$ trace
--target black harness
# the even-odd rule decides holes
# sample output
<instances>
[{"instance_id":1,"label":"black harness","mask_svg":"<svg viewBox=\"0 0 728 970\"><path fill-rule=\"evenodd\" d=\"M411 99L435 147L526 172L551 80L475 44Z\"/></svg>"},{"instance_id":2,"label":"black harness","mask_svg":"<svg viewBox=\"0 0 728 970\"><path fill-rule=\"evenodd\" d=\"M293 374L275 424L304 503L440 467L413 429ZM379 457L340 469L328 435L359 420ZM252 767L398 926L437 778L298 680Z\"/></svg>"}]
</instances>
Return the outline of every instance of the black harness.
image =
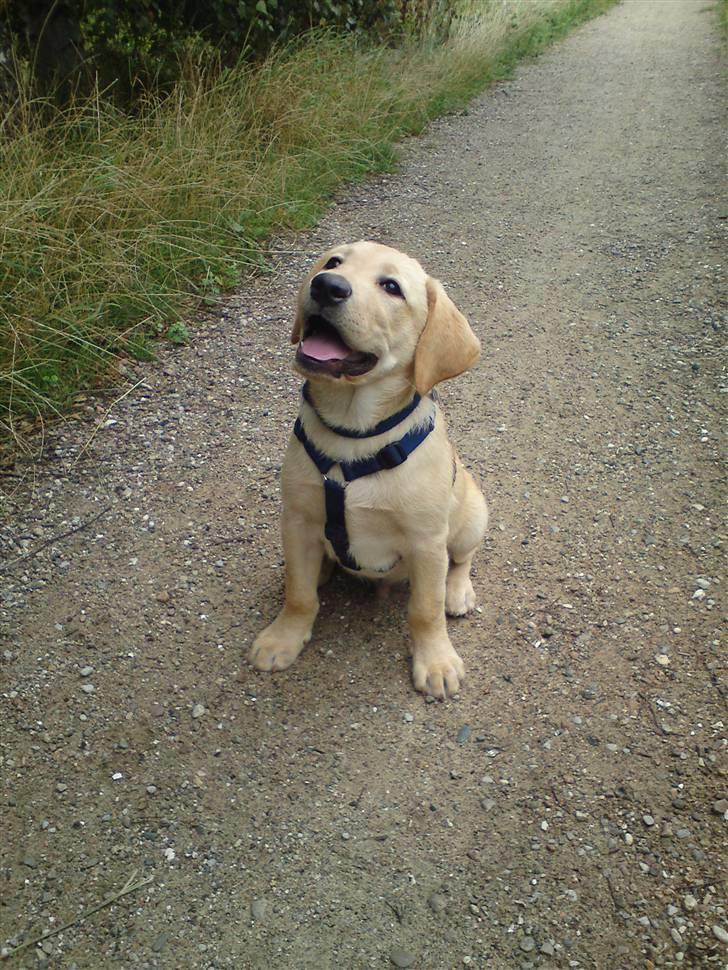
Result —
<instances>
[{"instance_id":1,"label":"black harness","mask_svg":"<svg viewBox=\"0 0 728 970\"><path fill-rule=\"evenodd\" d=\"M430 434L436 424L434 411L425 425L419 425L409 431L398 440L388 444L371 456L348 462L333 459L319 451L305 434L300 417L295 422L294 433L323 477L326 509L325 535L331 544L340 564L350 570L358 572L361 568L351 554L346 526L345 511L345 490L348 483L362 477L395 468L402 464ZM303 397L312 408L323 425L335 434L350 438L364 439L385 433L407 418L416 408L422 400L417 392L412 401L402 410L378 423L372 430L361 432L332 426L325 422L314 408L307 383L303 386ZM328 477L328 473L337 463L346 482L342 484Z\"/></svg>"}]
</instances>

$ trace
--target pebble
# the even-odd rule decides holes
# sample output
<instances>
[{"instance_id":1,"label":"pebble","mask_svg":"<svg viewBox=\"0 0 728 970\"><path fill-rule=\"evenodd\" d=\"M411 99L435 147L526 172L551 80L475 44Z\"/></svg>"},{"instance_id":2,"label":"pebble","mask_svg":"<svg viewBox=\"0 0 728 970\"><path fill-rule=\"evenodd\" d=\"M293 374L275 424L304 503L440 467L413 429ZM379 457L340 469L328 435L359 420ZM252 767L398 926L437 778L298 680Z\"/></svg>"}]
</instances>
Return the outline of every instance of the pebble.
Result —
<instances>
[{"instance_id":1,"label":"pebble","mask_svg":"<svg viewBox=\"0 0 728 970\"><path fill-rule=\"evenodd\" d=\"M631 833L627 832L624 836L624 840L627 845L630 846L634 843L634 838Z\"/></svg>"},{"instance_id":2,"label":"pebble","mask_svg":"<svg viewBox=\"0 0 728 970\"><path fill-rule=\"evenodd\" d=\"M655 660L659 665L664 666L668 666L670 663L670 658L666 654L663 653L655 655Z\"/></svg>"},{"instance_id":3,"label":"pebble","mask_svg":"<svg viewBox=\"0 0 728 970\"><path fill-rule=\"evenodd\" d=\"M468 724L464 724L460 729L457 734L456 740L458 744L464 744L469 738L471 734L471 728Z\"/></svg>"},{"instance_id":4,"label":"pebble","mask_svg":"<svg viewBox=\"0 0 728 970\"><path fill-rule=\"evenodd\" d=\"M24 866L32 869L36 869L38 864L36 859L30 855L26 855L22 861Z\"/></svg>"},{"instance_id":5,"label":"pebble","mask_svg":"<svg viewBox=\"0 0 728 970\"><path fill-rule=\"evenodd\" d=\"M153 952L161 952L167 944L169 940L169 934L165 933L161 933L151 944L151 948Z\"/></svg>"},{"instance_id":6,"label":"pebble","mask_svg":"<svg viewBox=\"0 0 728 970\"><path fill-rule=\"evenodd\" d=\"M432 911L438 914L444 912L448 904L447 898L441 894L437 893L432 893L428 899L428 905Z\"/></svg>"},{"instance_id":7,"label":"pebble","mask_svg":"<svg viewBox=\"0 0 728 970\"><path fill-rule=\"evenodd\" d=\"M495 800L488 798L483 798L480 802L481 807L486 811L490 811L494 808L496 804Z\"/></svg>"},{"instance_id":8,"label":"pebble","mask_svg":"<svg viewBox=\"0 0 728 970\"><path fill-rule=\"evenodd\" d=\"M724 815L728 810L728 798L723 798L718 800L713 803L712 808L713 812L720 815Z\"/></svg>"},{"instance_id":9,"label":"pebble","mask_svg":"<svg viewBox=\"0 0 728 970\"><path fill-rule=\"evenodd\" d=\"M85 666L80 669L80 676L85 678L89 676L93 673L94 669L92 666Z\"/></svg>"},{"instance_id":10,"label":"pebble","mask_svg":"<svg viewBox=\"0 0 728 970\"><path fill-rule=\"evenodd\" d=\"M153 702L150 707L150 712L151 716L155 717L159 717L164 715L164 709L162 705L156 702Z\"/></svg>"},{"instance_id":11,"label":"pebble","mask_svg":"<svg viewBox=\"0 0 728 970\"><path fill-rule=\"evenodd\" d=\"M197 719L201 717L206 713L206 709L202 703L198 703L193 706L192 715L191 715L193 719Z\"/></svg>"},{"instance_id":12,"label":"pebble","mask_svg":"<svg viewBox=\"0 0 728 970\"><path fill-rule=\"evenodd\" d=\"M683 942L682 936L674 927L670 929L670 934L672 938L676 945L681 946Z\"/></svg>"},{"instance_id":13,"label":"pebble","mask_svg":"<svg viewBox=\"0 0 728 970\"><path fill-rule=\"evenodd\" d=\"M412 723L414 720L414 716L409 712L405 712L403 715L403 721L406 723Z\"/></svg>"},{"instance_id":14,"label":"pebble","mask_svg":"<svg viewBox=\"0 0 728 970\"><path fill-rule=\"evenodd\" d=\"M95 686L91 683L86 683L81 685L81 689L84 693L89 694L93 694L95 691Z\"/></svg>"},{"instance_id":15,"label":"pebble","mask_svg":"<svg viewBox=\"0 0 728 970\"><path fill-rule=\"evenodd\" d=\"M268 904L266 900L262 898L252 900L250 908L252 917L257 920L261 920L264 919L268 908Z\"/></svg>"},{"instance_id":16,"label":"pebble","mask_svg":"<svg viewBox=\"0 0 728 970\"><path fill-rule=\"evenodd\" d=\"M545 941L540 948L540 951L543 955L552 956L555 954L555 949L554 945L549 941Z\"/></svg>"},{"instance_id":17,"label":"pebble","mask_svg":"<svg viewBox=\"0 0 728 970\"><path fill-rule=\"evenodd\" d=\"M395 947L390 950L389 958L391 963L398 968L408 968L414 964L416 957L412 952L398 947Z\"/></svg>"},{"instance_id":18,"label":"pebble","mask_svg":"<svg viewBox=\"0 0 728 970\"><path fill-rule=\"evenodd\" d=\"M647 814L643 815L642 819L645 825L649 827L654 826L655 820L652 815Z\"/></svg>"},{"instance_id":19,"label":"pebble","mask_svg":"<svg viewBox=\"0 0 728 970\"><path fill-rule=\"evenodd\" d=\"M519 945L520 949L525 952L530 952L535 949L536 944L534 939L530 936L525 936L520 940Z\"/></svg>"},{"instance_id":20,"label":"pebble","mask_svg":"<svg viewBox=\"0 0 728 970\"><path fill-rule=\"evenodd\" d=\"M690 911L695 909L698 905L698 901L695 896L691 894L687 894L683 899L683 904L686 910Z\"/></svg>"},{"instance_id":21,"label":"pebble","mask_svg":"<svg viewBox=\"0 0 728 970\"><path fill-rule=\"evenodd\" d=\"M58 782L56 786L56 790L58 793L62 793L66 791L68 786L66 784Z\"/></svg>"},{"instance_id":22,"label":"pebble","mask_svg":"<svg viewBox=\"0 0 728 970\"><path fill-rule=\"evenodd\" d=\"M724 944L728 944L728 931L722 926L718 924L712 925L712 931L715 937Z\"/></svg>"}]
</instances>

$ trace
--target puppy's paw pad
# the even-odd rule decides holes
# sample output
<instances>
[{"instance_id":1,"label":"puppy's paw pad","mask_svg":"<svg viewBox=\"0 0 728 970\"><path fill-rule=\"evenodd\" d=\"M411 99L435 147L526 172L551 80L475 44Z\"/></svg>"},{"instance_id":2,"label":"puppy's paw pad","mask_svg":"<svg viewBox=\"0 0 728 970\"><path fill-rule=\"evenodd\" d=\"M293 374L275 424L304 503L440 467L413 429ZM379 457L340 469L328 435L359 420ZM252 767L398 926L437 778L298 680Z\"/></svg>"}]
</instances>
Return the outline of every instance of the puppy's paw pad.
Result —
<instances>
[{"instance_id":1,"label":"puppy's paw pad","mask_svg":"<svg viewBox=\"0 0 728 970\"><path fill-rule=\"evenodd\" d=\"M251 664L259 670L272 672L286 669L295 661L303 648L303 643L286 643L264 631L255 640L249 654L248 659Z\"/></svg>"}]
</instances>

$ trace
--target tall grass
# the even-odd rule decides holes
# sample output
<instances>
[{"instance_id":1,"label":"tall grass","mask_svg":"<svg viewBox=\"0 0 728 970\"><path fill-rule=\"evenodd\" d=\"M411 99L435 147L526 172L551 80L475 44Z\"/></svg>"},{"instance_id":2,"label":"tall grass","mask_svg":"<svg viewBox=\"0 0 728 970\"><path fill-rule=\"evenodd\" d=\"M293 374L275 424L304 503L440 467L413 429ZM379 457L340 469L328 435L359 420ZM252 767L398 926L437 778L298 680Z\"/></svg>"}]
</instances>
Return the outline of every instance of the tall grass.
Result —
<instances>
[{"instance_id":1,"label":"tall grass","mask_svg":"<svg viewBox=\"0 0 728 970\"><path fill-rule=\"evenodd\" d=\"M339 184L394 165L396 139L420 130L434 115L463 103L521 56L540 48L575 22L603 9L615 0L465 0L446 43L435 43L425 34L398 49L362 46L355 38L318 33L270 55L263 65L226 70L189 64L173 92L163 99L150 98L132 114L120 111L101 94L59 110L28 97L9 107L0 131L0 431L16 437L27 424L67 408L79 391L117 380L125 357L152 357L154 336L185 340L186 328L177 321L195 299L213 299L261 261L265 240L282 227L303 227L316 219Z\"/></svg>"}]
</instances>

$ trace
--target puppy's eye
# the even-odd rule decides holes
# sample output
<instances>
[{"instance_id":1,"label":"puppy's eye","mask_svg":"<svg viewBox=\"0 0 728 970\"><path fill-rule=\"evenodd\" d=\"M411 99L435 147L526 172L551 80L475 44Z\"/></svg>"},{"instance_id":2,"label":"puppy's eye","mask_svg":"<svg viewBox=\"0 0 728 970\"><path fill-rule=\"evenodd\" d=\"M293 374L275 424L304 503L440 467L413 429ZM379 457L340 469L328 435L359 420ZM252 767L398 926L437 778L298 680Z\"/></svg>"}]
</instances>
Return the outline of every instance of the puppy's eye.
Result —
<instances>
[{"instance_id":1,"label":"puppy's eye","mask_svg":"<svg viewBox=\"0 0 728 970\"><path fill-rule=\"evenodd\" d=\"M333 269L339 266L342 262L341 258L337 256L332 256L325 265L324 269Z\"/></svg>"},{"instance_id":2,"label":"puppy's eye","mask_svg":"<svg viewBox=\"0 0 728 970\"><path fill-rule=\"evenodd\" d=\"M393 296L404 298L402 291L398 283L393 279L388 278L380 280L380 286L388 293Z\"/></svg>"}]
</instances>

